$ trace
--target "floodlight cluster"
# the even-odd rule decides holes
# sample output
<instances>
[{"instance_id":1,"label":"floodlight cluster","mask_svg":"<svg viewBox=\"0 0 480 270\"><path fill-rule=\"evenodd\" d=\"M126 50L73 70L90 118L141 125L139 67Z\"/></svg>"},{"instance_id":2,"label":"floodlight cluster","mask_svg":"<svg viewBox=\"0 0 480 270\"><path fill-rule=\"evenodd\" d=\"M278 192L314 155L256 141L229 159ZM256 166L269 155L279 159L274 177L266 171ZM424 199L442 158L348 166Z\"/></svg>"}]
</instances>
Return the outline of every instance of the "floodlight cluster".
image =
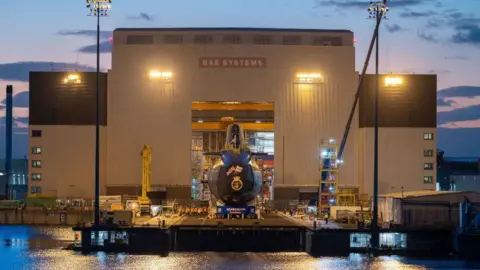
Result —
<instances>
[{"instance_id":1,"label":"floodlight cluster","mask_svg":"<svg viewBox=\"0 0 480 270\"><path fill-rule=\"evenodd\" d=\"M371 1L368 9L369 15L368 19L375 19L379 16L383 17L383 19L386 19L387 18L387 14L390 10L383 1Z\"/></svg>"},{"instance_id":2,"label":"floodlight cluster","mask_svg":"<svg viewBox=\"0 0 480 270\"><path fill-rule=\"evenodd\" d=\"M107 12L111 7L112 0L86 0L86 8L90 10L90 12L89 16L108 16Z\"/></svg>"}]
</instances>

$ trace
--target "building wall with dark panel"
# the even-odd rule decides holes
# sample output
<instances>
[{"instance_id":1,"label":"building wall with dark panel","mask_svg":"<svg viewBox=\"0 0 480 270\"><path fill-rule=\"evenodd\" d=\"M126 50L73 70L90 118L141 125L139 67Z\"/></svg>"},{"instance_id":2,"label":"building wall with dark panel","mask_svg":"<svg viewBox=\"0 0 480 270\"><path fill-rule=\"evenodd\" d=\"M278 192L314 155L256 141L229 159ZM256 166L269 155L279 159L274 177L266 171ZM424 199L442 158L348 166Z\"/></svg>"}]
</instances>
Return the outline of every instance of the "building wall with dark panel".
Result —
<instances>
[{"instance_id":1,"label":"building wall with dark panel","mask_svg":"<svg viewBox=\"0 0 480 270\"><path fill-rule=\"evenodd\" d=\"M30 88L30 115L29 119L30 125L95 125L96 107L96 72L75 72L80 78L80 83L71 82L65 83L64 81L67 76L73 73L65 72L30 72L29 82ZM100 125L107 125L107 73L100 73L99 102L100 100Z\"/></svg>"},{"instance_id":2,"label":"building wall with dark panel","mask_svg":"<svg viewBox=\"0 0 480 270\"><path fill-rule=\"evenodd\" d=\"M438 125L436 119L437 113L436 99L437 93L437 75L390 75L380 75L379 102L379 127L430 127L434 128ZM376 77L370 74L365 76L363 85L360 93L359 106L359 128L374 127L374 108ZM402 85L385 87L385 81L387 77L401 77L403 81Z\"/></svg>"}]
</instances>

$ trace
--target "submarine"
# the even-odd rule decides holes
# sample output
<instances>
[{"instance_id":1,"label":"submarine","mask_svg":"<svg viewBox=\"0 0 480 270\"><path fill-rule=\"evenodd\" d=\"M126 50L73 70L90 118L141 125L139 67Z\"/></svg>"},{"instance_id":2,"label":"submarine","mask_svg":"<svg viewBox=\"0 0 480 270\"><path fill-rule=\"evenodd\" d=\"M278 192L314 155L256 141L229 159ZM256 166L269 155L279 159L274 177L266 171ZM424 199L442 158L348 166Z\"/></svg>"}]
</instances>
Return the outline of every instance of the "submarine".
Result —
<instances>
[{"instance_id":1,"label":"submarine","mask_svg":"<svg viewBox=\"0 0 480 270\"><path fill-rule=\"evenodd\" d=\"M263 184L262 173L257 164L251 160L253 156L266 155L265 153L255 153L251 152L245 140L243 127L235 123L229 125L226 132L226 142L223 150L217 153L204 153L204 155L216 155L221 157L207 173L208 184L210 191L221 204L230 207L246 207L253 203L257 195L261 192Z\"/></svg>"}]
</instances>

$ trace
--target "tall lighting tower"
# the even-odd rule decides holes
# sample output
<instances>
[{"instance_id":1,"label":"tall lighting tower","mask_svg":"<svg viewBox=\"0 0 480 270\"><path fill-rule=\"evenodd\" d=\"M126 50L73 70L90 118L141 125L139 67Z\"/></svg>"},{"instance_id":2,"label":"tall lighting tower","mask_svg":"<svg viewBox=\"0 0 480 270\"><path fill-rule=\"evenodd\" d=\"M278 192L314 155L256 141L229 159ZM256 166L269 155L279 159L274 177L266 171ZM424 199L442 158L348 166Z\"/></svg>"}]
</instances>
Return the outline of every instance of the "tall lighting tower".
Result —
<instances>
[{"instance_id":1,"label":"tall lighting tower","mask_svg":"<svg viewBox=\"0 0 480 270\"><path fill-rule=\"evenodd\" d=\"M88 16L95 16L97 19L97 23L96 64L96 98L95 135L95 179L94 177L95 185L95 196L94 207L95 209L94 226L97 227L99 226L99 219L100 215L99 210L99 183L100 179L99 166L100 159L99 142L100 133L99 120L99 96L100 80L99 82L100 74L100 17L104 17L108 16L107 12L111 6L112 0L87 0L86 8L89 10Z\"/></svg>"},{"instance_id":2,"label":"tall lighting tower","mask_svg":"<svg viewBox=\"0 0 480 270\"><path fill-rule=\"evenodd\" d=\"M377 27L375 29L376 42L375 73L376 83L375 87L374 116L374 152L373 191L373 217L371 225L372 231L372 239L371 243L373 249L378 248L379 243L378 220L378 139L379 111L378 107L379 99L379 91L380 85L379 70L379 25L382 19L386 19L386 16L389 11L389 9L386 4L387 0L381 1L371 1L368 10L370 19L375 19Z\"/></svg>"}]
</instances>

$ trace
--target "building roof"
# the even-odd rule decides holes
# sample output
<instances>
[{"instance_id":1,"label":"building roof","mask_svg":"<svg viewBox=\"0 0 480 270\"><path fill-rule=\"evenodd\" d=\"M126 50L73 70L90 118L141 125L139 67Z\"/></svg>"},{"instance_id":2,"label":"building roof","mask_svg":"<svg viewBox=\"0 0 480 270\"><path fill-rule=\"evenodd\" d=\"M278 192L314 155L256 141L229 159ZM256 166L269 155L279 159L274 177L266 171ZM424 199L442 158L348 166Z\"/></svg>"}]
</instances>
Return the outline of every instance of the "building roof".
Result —
<instances>
[{"instance_id":1,"label":"building roof","mask_svg":"<svg viewBox=\"0 0 480 270\"><path fill-rule=\"evenodd\" d=\"M128 32L145 31L226 31L253 32L291 32L296 33L300 32L323 33L339 33L337 32L346 33L354 33L349 30L337 29L339 30L333 29L306 29L284 28L258 28L226 27L194 27L192 28L118 28L114 30L114 32L118 31L122 32L124 31Z\"/></svg>"},{"instance_id":2,"label":"building roof","mask_svg":"<svg viewBox=\"0 0 480 270\"><path fill-rule=\"evenodd\" d=\"M402 197L402 193L391 193L379 195L379 197L383 197L400 198L405 198L403 199L410 198L421 197L430 196L434 196L451 194L472 193L476 193L480 194L479 192L467 191L435 191L425 190L421 190L419 191L415 191L403 192L403 197Z\"/></svg>"}]
</instances>

